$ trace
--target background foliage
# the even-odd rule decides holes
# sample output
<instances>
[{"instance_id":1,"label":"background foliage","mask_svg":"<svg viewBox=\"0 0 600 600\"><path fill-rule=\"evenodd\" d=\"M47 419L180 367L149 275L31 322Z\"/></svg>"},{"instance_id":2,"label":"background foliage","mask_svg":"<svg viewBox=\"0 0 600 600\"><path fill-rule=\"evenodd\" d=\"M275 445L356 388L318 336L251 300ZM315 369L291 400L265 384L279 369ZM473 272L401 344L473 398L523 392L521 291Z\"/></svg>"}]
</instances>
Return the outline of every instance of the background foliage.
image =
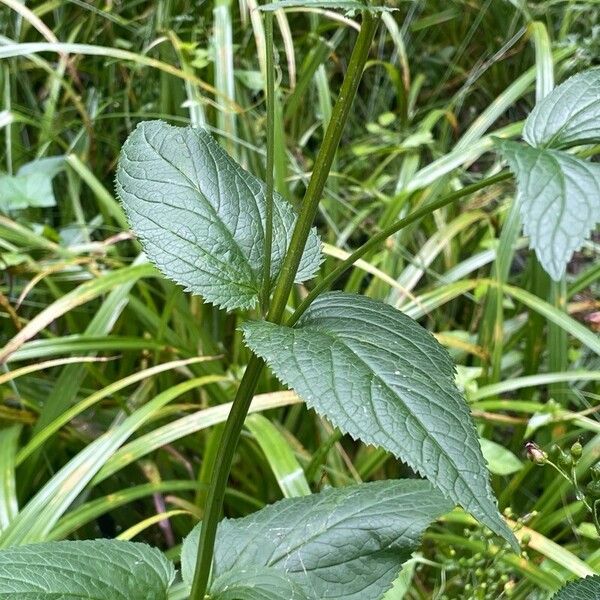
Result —
<instances>
[{"instance_id":1,"label":"background foliage","mask_svg":"<svg viewBox=\"0 0 600 600\"><path fill-rule=\"evenodd\" d=\"M203 125L216 134L226 151L258 177L264 177L263 29L253 0L230 2L131 1L100 3L49 1L26 4L4 0L0 9L1 154L0 201L0 358L4 361L0 375L0 546L46 539L117 537L147 541L178 557L181 541L202 515L205 491L222 422L247 359L236 315L228 315L160 277L142 258L112 190L120 145L140 120L160 118L175 124ZM471 195L400 232L381 251L370 254L336 287L387 301L431 330L459 364L458 381L470 402L503 511L517 521L528 561L521 560L461 512L449 513L426 533L421 554L407 565L388 598L490 597L546 598L569 578L595 573L600 567L597 535L572 486L549 467L539 468L524 459L523 444L530 439L548 451L556 443L566 451L580 438L584 450L575 470L583 486L600 454L600 426L594 411L600 393L597 331L599 326L598 237L585 244L570 263L564 283L551 284L521 236L518 212L509 210L516 190L510 179ZM318 223L327 256L320 275L329 273L351 250L409 211L501 170L501 160L492 150L492 136L517 137L552 64L557 82L594 64L598 54L599 10L595 2L430 1L400 2L398 12L385 15L321 207ZM275 500L358 481L410 476L410 469L389 455L339 434L265 373L255 408L237 453L226 499L227 516L243 516ZM347 61L356 23L352 16L293 9L276 15L278 78L275 180L277 192L295 204L301 199Z\"/></svg>"}]
</instances>

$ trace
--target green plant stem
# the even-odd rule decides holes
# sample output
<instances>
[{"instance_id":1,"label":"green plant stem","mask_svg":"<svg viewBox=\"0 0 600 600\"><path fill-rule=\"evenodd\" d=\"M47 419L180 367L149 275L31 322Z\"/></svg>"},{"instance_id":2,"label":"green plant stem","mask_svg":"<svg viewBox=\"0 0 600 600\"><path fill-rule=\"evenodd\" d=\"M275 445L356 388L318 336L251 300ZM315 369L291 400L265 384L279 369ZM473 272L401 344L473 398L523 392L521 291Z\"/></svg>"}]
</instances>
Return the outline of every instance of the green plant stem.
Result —
<instances>
[{"instance_id":1,"label":"green plant stem","mask_svg":"<svg viewBox=\"0 0 600 600\"><path fill-rule=\"evenodd\" d=\"M361 30L353 50L345 77L320 149L315 162L315 166L280 274L277 281L267 319L273 322L281 322L310 230L315 217L324 187L354 98L356 94L378 22L376 18L365 12L363 16ZM264 362L254 355L249 362L241 382L225 427L208 493L191 593L190 600L204 600L208 585L212 563L217 527L221 513L225 489L235 450Z\"/></svg>"},{"instance_id":2,"label":"green plant stem","mask_svg":"<svg viewBox=\"0 0 600 600\"><path fill-rule=\"evenodd\" d=\"M265 180L266 184L265 199L266 204L265 221L262 302L263 312L267 310L269 301L271 282L271 266L273 223L274 166L274 153L275 143L274 136L275 124L274 71L273 28L273 13L268 11L265 15L266 76L266 111L267 115L266 130L267 151Z\"/></svg>"},{"instance_id":3,"label":"green plant stem","mask_svg":"<svg viewBox=\"0 0 600 600\"><path fill-rule=\"evenodd\" d=\"M309 306L321 293L327 289L358 260L370 251L374 249L392 235L411 224L439 209L479 190L512 177L511 173L506 170L496 175L489 177L436 200L411 213L406 217L395 222L374 236L351 254L343 261L310 292L286 322L288 326L294 325Z\"/></svg>"},{"instance_id":4,"label":"green plant stem","mask_svg":"<svg viewBox=\"0 0 600 600\"><path fill-rule=\"evenodd\" d=\"M303 202L300 214L292 235L289 250L284 260L274 293L267 320L279 323L284 314L287 300L295 278L309 233L314 221L325 184L331 168L352 103L358 87L377 25L379 20L366 12L363 15L361 30L356 42L341 89L333 109L323 142L316 157L313 172Z\"/></svg>"}]
</instances>

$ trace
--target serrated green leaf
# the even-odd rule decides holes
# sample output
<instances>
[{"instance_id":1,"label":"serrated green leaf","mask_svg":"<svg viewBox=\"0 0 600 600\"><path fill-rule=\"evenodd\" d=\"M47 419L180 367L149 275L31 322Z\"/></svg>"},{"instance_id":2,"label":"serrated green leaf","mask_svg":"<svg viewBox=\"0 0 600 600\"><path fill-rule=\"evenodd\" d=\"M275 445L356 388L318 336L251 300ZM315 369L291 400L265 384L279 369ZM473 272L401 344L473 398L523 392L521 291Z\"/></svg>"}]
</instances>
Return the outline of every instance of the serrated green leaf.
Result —
<instances>
[{"instance_id":1,"label":"serrated green leaf","mask_svg":"<svg viewBox=\"0 0 600 600\"><path fill-rule=\"evenodd\" d=\"M140 124L124 144L120 155L116 186L132 228L140 238L147 255L163 274L193 293L202 295L207 301L228 309L253 307L257 302L262 281L265 207L265 184L241 168L204 129L174 127L159 121L149 121ZM292 208L280 195L275 194L273 228L272 279L278 274L296 218ZM296 280L304 281L314 274L320 263L320 244L314 229L310 235Z\"/></svg>"},{"instance_id":2,"label":"serrated green leaf","mask_svg":"<svg viewBox=\"0 0 600 600\"><path fill-rule=\"evenodd\" d=\"M214 574L217 580L222 574L235 569L262 567L275 569L300 586L309 600L343 599L348 600L378 600L391 585L404 562L419 543L422 533L432 520L451 509L453 505L425 480L391 480L331 489L305 497L282 500L242 519L225 520L218 526ZM184 581L191 582L196 558L200 525L184 541L182 556L182 569Z\"/></svg>"},{"instance_id":3,"label":"serrated green leaf","mask_svg":"<svg viewBox=\"0 0 600 600\"><path fill-rule=\"evenodd\" d=\"M561 588L552 598L552 600L598 600L600 597L600 576L596 575L574 581Z\"/></svg>"},{"instance_id":4,"label":"serrated green leaf","mask_svg":"<svg viewBox=\"0 0 600 600\"><path fill-rule=\"evenodd\" d=\"M454 384L454 366L447 352L432 335L403 313L381 302L357 295L332 292L319 297L293 328L262 322L248 322L243 327L247 345L265 360L279 379L298 393L308 405L324 415L343 431L370 444L378 445L393 453L431 481L448 497L461 505L494 531L515 545L516 540L498 513L489 484L488 474L468 407Z\"/></svg>"},{"instance_id":5,"label":"serrated green leaf","mask_svg":"<svg viewBox=\"0 0 600 600\"><path fill-rule=\"evenodd\" d=\"M496 143L517 178L518 200L525 234L530 237L530 244L547 273L556 281L561 278L572 255L590 235L600 218L600 165L583 160L561 151L542 149L511 141L496 139Z\"/></svg>"},{"instance_id":6,"label":"serrated green leaf","mask_svg":"<svg viewBox=\"0 0 600 600\"><path fill-rule=\"evenodd\" d=\"M399 9L395 8L382 6L371 6L357 0L282 0L259 6L259 10L265 12L269 12L285 8L317 8L329 10L360 11L377 12L391 12Z\"/></svg>"},{"instance_id":7,"label":"serrated green leaf","mask_svg":"<svg viewBox=\"0 0 600 600\"><path fill-rule=\"evenodd\" d=\"M166 600L168 589L174 577L174 568L159 551L144 544L107 540L52 542L11 548L0 551L0 599L13 600L42 600L49 597L70 600L82 599L109 600Z\"/></svg>"},{"instance_id":8,"label":"serrated green leaf","mask_svg":"<svg viewBox=\"0 0 600 600\"><path fill-rule=\"evenodd\" d=\"M568 79L537 104L525 122L523 133L524 140L533 146L544 146L557 148L585 143L597 143L600 139L600 69L596 68L578 74Z\"/></svg>"},{"instance_id":9,"label":"serrated green leaf","mask_svg":"<svg viewBox=\"0 0 600 600\"><path fill-rule=\"evenodd\" d=\"M309 600L300 587L300 586L289 579L282 573L274 569L250 567L250 568L235 569L222 574L212 584L210 590L210 596L212 600Z\"/></svg>"}]
</instances>

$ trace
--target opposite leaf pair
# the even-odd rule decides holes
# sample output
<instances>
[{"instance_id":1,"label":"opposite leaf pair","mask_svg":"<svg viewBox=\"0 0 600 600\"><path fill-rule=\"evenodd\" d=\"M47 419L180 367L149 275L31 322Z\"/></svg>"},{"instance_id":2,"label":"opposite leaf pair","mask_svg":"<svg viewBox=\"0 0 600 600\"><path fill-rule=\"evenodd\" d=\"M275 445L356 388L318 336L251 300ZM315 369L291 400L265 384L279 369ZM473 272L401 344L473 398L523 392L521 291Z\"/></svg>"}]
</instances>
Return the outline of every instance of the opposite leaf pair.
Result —
<instances>
[{"instance_id":1,"label":"opposite leaf pair","mask_svg":"<svg viewBox=\"0 0 600 600\"><path fill-rule=\"evenodd\" d=\"M423 531L435 518L451 509L451 504L426 481L393 480L329 490L303 498L285 499L243 519L225 520L219 525L212 582L209 592L211 600L379 600L390 587L402 564L418 545ZM0 552L0 599L21 600L42 600L52 594L73 600L93 597L99 600L165 600L176 597L175 572L173 565L157 550L146 545L120 541L97 540L70 542L53 542L10 548ZM189 586L193 576L199 531L198 525L184 542L181 559L183 582Z\"/></svg>"},{"instance_id":2,"label":"opposite leaf pair","mask_svg":"<svg viewBox=\"0 0 600 600\"><path fill-rule=\"evenodd\" d=\"M294 328L263 322L248 323L244 329L247 344L272 367L277 376L336 426L358 439L384 447L430 479L447 497L466 508L491 529L516 545L514 537L498 513L489 484L487 470L467 406L454 384L454 367L447 353L425 329L395 309L379 301L350 294L332 293L320 296ZM142 123L125 143L117 175L117 188L133 228L141 239L148 256L166 276L223 308L247 308L257 304L262 278L265 203L264 184L233 161L205 130L173 127L160 122ZM275 197L271 278L276 278L289 243L295 218L292 209L280 196ZM304 253L297 280L309 279L320 263L320 244L313 230Z\"/></svg>"}]
</instances>

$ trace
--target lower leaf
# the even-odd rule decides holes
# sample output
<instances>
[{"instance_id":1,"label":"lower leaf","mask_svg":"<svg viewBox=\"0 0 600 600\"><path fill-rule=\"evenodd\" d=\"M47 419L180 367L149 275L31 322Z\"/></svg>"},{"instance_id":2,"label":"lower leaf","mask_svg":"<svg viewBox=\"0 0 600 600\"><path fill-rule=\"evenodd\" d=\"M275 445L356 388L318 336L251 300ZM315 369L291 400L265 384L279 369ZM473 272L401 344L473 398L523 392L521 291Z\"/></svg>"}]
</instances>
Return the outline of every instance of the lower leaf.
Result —
<instances>
[{"instance_id":1,"label":"lower leaf","mask_svg":"<svg viewBox=\"0 0 600 600\"><path fill-rule=\"evenodd\" d=\"M88 541L61 541L14 547L0 551L0 599L13 600L43 600L50 597L72 600L166 600L169 587L174 578L174 568L161 552L144 544L109 540L92 540Z\"/></svg>"},{"instance_id":2,"label":"lower leaf","mask_svg":"<svg viewBox=\"0 0 600 600\"><path fill-rule=\"evenodd\" d=\"M309 496L282 500L242 519L226 520L219 525L213 571L214 585L228 572L265 568L283 575L290 581L300 587L308 600L378 600L390 588L402 565L419 544L423 532L434 519L452 509L452 504L425 480L392 480L332 489ZM191 585L195 565L200 529L199 524L184 541L182 556L182 570L184 581Z\"/></svg>"},{"instance_id":3,"label":"lower leaf","mask_svg":"<svg viewBox=\"0 0 600 600\"><path fill-rule=\"evenodd\" d=\"M273 569L265 568L249 568L245 569L234 569L223 574L214 581L210 590L211 600L308 600L299 585L290 580L283 574Z\"/></svg>"}]
</instances>

